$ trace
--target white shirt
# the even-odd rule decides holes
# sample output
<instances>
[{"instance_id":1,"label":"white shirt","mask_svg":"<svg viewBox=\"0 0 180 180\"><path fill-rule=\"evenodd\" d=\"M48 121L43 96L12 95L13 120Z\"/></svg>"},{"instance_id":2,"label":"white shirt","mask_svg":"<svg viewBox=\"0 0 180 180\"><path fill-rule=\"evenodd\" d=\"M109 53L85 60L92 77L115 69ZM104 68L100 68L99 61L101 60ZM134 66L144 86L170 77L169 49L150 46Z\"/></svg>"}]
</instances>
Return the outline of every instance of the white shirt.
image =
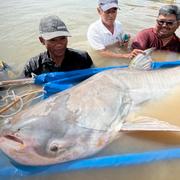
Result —
<instances>
[{"instance_id":1,"label":"white shirt","mask_svg":"<svg viewBox=\"0 0 180 180\"><path fill-rule=\"evenodd\" d=\"M106 46L113 44L119 41L122 41L122 36L123 32L121 23L119 21L115 21L114 26L114 33L112 34L104 25L101 20L99 20L91 24L88 29L87 36L88 41L93 49L98 50L102 50L106 48Z\"/></svg>"}]
</instances>

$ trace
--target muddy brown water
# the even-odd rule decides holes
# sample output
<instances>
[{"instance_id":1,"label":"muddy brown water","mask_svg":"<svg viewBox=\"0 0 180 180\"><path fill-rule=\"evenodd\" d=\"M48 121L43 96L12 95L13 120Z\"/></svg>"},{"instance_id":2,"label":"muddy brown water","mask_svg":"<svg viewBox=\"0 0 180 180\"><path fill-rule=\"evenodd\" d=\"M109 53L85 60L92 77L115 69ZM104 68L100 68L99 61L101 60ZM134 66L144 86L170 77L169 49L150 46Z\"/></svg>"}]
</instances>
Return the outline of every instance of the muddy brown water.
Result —
<instances>
[{"instance_id":1,"label":"muddy brown water","mask_svg":"<svg viewBox=\"0 0 180 180\"><path fill-rule=\"evenodd\" d=\"M4 60L9 64L17 68L20 72L24 64L29 58L44 50L44 47L38 42L38 24L41 17L48 14L55 14L61 17L67 25L72 35L69 39L69 47L76 48L88 51L97 66L125 65L129 63L129 60L109 59L99 57L89 46L86 38L86 34L89 24L98 19L98 15L96 11L96 0L91 1L87 0L69 0L63 1L55 0L51 1L47 0L20 0L6 0L8 1L0 0L0 35L1 39L0 48L0 58ZM180 160L172 160L160 161L148 164L125 167L87 170L69 172L65 173L57 173L46 176L37 175L32 177L27 177L21 178L28 180L50 180L48 179L57 180L72 180L70 179L79 180L120 180L118 179L127 180L140 180L138 179L147 180L180 180L180 174L179 168L180 164ZM141 132L137 133L121 133L121 137L115 141L95 156L101 156L115 154L122 154L134 152L141 152L176 147L180 146L180 133L152 132ZM141 0L122 0L119 2L121 10L118 13L118 18L121 22L125 31L131 34L132 38L140 29L151 27L155 24L155 21L159 7L168 3L176 4L180 5L180 0L151 0L147 1ZM178 101L180 97L175 95L167 102L169 106L165 106L165 103L161 104L161 109L156 108L152 109L148 107L148 111L144 110L140 113L153 113L159 116L161 113L161 118L168 117L173 122L180 126L179 111L180 104ZM153 54L153 61L171 61L180 59L180 55L175 53L157 52ZM9 176L7 179L21 179L20 177ZM176 34L180 35L179 29Z\"/></svg>"}]
</instances>

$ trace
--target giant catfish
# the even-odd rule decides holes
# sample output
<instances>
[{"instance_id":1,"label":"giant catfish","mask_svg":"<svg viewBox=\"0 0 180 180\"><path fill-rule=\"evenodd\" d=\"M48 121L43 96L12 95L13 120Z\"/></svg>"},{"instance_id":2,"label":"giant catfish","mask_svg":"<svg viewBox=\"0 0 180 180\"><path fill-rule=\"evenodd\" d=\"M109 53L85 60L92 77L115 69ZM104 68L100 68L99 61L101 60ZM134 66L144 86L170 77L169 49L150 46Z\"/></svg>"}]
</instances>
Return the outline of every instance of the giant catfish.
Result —
<instances>
[{"instance_id":1,"label":"giant catfish","mask_svg":"<svg viewBox=\"0 0 180 180\"><path fill-rule=\"evenodd\" d=\"M45 165L59 163L81 158L89 156L99 151L121 135L119 132L124 131L180 131L179 125L170 123L164 119L160 119L150 115L138 115L139 112L146 107L153 106L176 94L180 94L180 67L175 68L158 70L150 70L146 71L131 69L114 69L105 71L97 74L70 89L64 91L50 97L40 102L32 107L1 123L0 136L0 149L11 158L19 163L27 165Z\"/></svg>"}]
</instances>

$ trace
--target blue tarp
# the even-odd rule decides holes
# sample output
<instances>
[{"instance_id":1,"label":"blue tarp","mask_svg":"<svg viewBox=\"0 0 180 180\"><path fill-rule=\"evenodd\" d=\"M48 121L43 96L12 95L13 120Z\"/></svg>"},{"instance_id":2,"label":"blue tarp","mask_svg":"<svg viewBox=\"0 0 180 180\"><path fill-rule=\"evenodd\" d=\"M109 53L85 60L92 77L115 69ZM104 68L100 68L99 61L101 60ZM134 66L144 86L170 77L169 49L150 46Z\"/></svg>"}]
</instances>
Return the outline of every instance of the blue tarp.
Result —
<instances>
[{"instance_id":1,"label":"blue tarp","mask_svg":"<svg viewBox=\"0 0 180 180\"><path fill-rule=\"evenodd\" d=\"M25 176L40 175L47 175L53 173L69 171L85 169L95 169L113 167L129 166L153 162L154 161L175 159L180 158L180 148L171 148L173 149L168 149L153 151L138 153L126 154L116 155L86 159L74 161L66 163L48 166L38 167L23 166L15 163L8 158L2 153L0 153L0 177L4 178L7 177ZM64 72L52 73L44 74L37 76L35 81L37 84L41 84L46 88L50 90L48 96L56 92L61 91L72 86L93 75L97 73L108 69L117 68L125 68L128 66L115 66L117 67L95 68L76 71ZM163 68L172 67L180 65L180 61L176 61L174 62L158 62L152 63L152 68L155 69Z\"/></svg>"},{"instance_id":2,"label":"blue tarp","mask_svg":"<svg viewBox=\"0 0 180 180\"><path fill-rule=\"evenodd\" d=\"M126 167L135 165L139 165L156 162L158 161L180 159L180 148L171 148L169 149L164 149L160 150L152 151L137 153L133 153L117 155L106 156L100 157L96 157L85 159L73 161L66 163L64 163L53 165L38 167L24 166L13 163L12 163L5 157L0 154L1 156L0 167L0 178L4 179L8 177L20 177L31 176L48 175L56 173L60 173L65 172L81 170L98 169L109 168L122 167Z\"/></svg>"},{"instance_id":3,"label":"blue tarp","mask_svg":"<svg viewBox=\"0 0 180 180\"><path fill-rule=\"evenodd\" d=\"M175 60L177 61L173 61L159 62L153 62L151 66L153 70L154 69L155 71L155 69L170 68L175 67L180 65L180 60Z\"/></svg>"},{"instance_id":4,"label":"blue tarp","mask_svg":"<svg viewBox=\"0 0 180 180\"><path fill-rule=\"evenodd\" d=\"M45 92L45 98L55 93L62 91L75 85L95 74L103 71L115 68L127 68L127 66L113 66L109 67L97 68L92 68L80 70L64 72L57 72L42 74L36 77L35 80L35 84L42 85L43 85ZM151 66L152 66L152 69L159 69L178 66L180 65L180 60L176 60L178 61L159 62L153 62Z\"/></svg>"},{"instance_id":5,"label":"blue tarp","mask_svg":"<svg viewBox=\"0 0 180 180\"><path fill-rule=\"evenodd\" d=\"M62 91L75 85L79 83L93 75L102 71L115 68L127 68L127 66L111 66L113 67L97 68L92 68L80 70L64 72L57 72L42 74L36 77L35 80L35 84L42 85L43 85L45 91L45 95L44 97L46 98L55 93Z\"/></svg>"}]
</instances>

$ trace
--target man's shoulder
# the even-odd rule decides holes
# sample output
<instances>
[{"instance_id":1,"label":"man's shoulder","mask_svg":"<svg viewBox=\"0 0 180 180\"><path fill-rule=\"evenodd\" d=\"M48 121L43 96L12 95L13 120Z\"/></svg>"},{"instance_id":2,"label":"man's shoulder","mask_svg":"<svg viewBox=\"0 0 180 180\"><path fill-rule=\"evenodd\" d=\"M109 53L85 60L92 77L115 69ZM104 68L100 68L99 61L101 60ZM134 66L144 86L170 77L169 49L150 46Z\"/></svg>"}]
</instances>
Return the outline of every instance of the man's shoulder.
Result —
<instances>
[{"instance_id":1,"label":"man's shoulder","mask_svg":"<svg viewBox=\"0 0 180 180\"><path fill-rule=\"evenodd\" d=\"M87 65L87 67L90 67L93 63L93 62L87 51L76 49L71 48L67 48L66 51L65 59L66 59L68 63L70 61L68 60L76 59L76 64L80 63L81 65L85 64L83 65Z\"/></svg>"},{"instance_id":2,"label":"man's shoulder","mask_svg":"<svg viewBox=\"0 0 180 180\"><path fill-rule=\"evenodd\" d=\"M90 56L89 55L87 51L76 49L71 48L67 48L66 52L66 56L70 58L76 58L76 60L85 60L92 61Z\"/></svg>"},{"instance_id":3,"label":"man's shoulder","mask_svg":"<svg viewBox=\"0 0 180 180\"><path fill-rule=\"evenodd\" d=\"M148 28L140 30L138 34L146 34L153 33L154 32L154 28Z\"/></svg>"},{"instance_id":4,"label":"man's shoulder","mask_svg":"<svg viewBox=\"0 0 180 180\"><path fill-rule=\"evenodd\" d=\"M117 26L122 26L122 23L118 20L116 20L115 23Z\"/></svg>"},{"instance_id":5,"label":"man's shoulder","mask_svg":"<svg viewBox=\"0 0 180 180\"><path fill-rule=\"evenodd\" d=\"M99 26L101 25L101 21L100 20L96 20L96 21L90 24L88 29L89 31L92 30L90 31L95 30L99 30Z\"/></svg>"},{"instance_id":6,"label":"man's shoulder","mask_svg":"<svg viewBox=\"0 0 180 180\"><path fill-rule=\"evenodd\" d=\"M144 29L138 32L135 37L134 40L140 39L143 40L144 38L144 42L145 41L150 38L151 40L153 37L153 40L156 35L155 30L154 28L147 28L145 29Z\"/></svg>"},{"instance_id":7,"label":"man's shoulder","mask_svg":"<svg viewBox=\"0 0 180 180\"><path fill-rule=\"evenodd\" d=\"M146 28L148 29L144 29L138 32L135 37L134 37L131 45L132 49L140 49L144 50L148 48L149 47L151 42L154 41L155 35L153 28Z\"/></svg>"},{"instance_id":8,"label":"man's shoulder","mask_svg":"<svg viewBox=\"0 0 180 180\"><path fill-rule=\"evenodd\" d=\"M174 32L174 36L177 42L178 41L180 43L180 37L175 33ZM179 45L180 45L180 44L179 44Z\"/></svg>"},{"instance_id":9,"label":"man's shoulder","mask_svg":"<svg viewBox=\"0 0 180 180\"><path fill-rule=\"evenodd\" d=\"M67 48L67 53L78 55L82 55L87 54L87 51L76 49L71 48Z\"/></svg>"}]
</instances>

